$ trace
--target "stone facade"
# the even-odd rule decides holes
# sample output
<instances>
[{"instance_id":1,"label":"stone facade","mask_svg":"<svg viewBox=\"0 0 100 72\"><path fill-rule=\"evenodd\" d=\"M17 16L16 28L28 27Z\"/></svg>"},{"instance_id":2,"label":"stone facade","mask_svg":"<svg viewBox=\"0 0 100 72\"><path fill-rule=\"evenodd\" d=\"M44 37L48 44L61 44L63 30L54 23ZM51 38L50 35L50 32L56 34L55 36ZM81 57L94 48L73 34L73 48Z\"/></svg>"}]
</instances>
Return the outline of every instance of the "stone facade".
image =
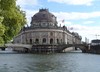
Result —
<instances>
[{"instance_id":1,"label":"stone facade","mask_svg":"<svg viewBox=\"0 0 100 72\"><path fill-rule=\"evenodd\" d=\"M63 43L67 44L71 44L76 43L77 44L81 42L81 40L78 36L74 36L74 35L65 31L58 29L38 29L34 30L28 30L21 33L17 36L14 38L14 43L27 44L42 44L40 45L47 44L55 44L53 45L59 44L63 44Z\"/></svg>"},{"instance_id":2,"label":"stone facade","mask_svg":"<svg viewBox=\"0 0 100 72\"><path fill-rule=\"evenodd\" d=\"M38 13L35 14L32 18L31 22L31 26L29 27L24 27L16 37L15 37L13 42L15 43L24 44L39 45L55 45L66 44L81 43L81 38L82 40L81 36L78 35L78 33L72 33L68 30L66 26L61 27L57 25L56 17L47 10L49 9L40 9Z\"/></svg>"}]
</instances>

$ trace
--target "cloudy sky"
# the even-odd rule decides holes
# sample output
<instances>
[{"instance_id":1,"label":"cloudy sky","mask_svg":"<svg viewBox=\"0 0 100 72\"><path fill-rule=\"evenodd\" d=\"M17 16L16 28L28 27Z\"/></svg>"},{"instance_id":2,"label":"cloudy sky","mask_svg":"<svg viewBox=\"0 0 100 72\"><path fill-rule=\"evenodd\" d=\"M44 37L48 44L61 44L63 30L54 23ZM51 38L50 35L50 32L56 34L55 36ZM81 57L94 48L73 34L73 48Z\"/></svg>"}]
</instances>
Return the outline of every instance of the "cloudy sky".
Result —
<instances>
[{"instance_id":1,"label":"cloudy sky","mask_svg":"<svg viewBox=\"0 0 100 72\"><path fill-rule=\"evenodd\" d=\"M81 40L85 41L85 37L86 37L90 40L88 41L91 41L91 39L95 39L96 38L100 39L100 13L100 0L17 0L17 5L20 5L21 9L25 11L26 12L27 22L29 26L31 18L35 13L36 13L40 10L38 9L45 8L49 9L50 12L54 14L57 17L58 25L62 24L60 25L62 26L64 25L67 26L70 31L78 32L79 34L80 35L81 35L83 39ZM63 24L62 21L62 20L64 20ZM72 30L69 28L73 28Z\"/></svg>"}]
</instances>

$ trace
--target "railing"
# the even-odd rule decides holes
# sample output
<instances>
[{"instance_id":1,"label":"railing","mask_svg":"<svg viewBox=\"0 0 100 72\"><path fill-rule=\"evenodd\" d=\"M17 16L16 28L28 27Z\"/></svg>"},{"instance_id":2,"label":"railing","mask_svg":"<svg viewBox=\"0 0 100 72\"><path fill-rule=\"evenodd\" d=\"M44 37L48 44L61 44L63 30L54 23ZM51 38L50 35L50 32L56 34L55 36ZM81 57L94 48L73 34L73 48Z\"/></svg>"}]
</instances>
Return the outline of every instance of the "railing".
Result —
<instances>
[{"instance_id":1,"label":"railing","mask_svg":"<svg viewBox=\"0 0 100 72\"><path fill-rule=\"evenodd\" d=\"M29 44L5 44L6 47L20 47L27 48L31 48L33 46Z\"/></svg>"},{"instance_id":2,"label":"railing","mask_svg":"<svg viewBox=\"0 0 100 72\"><path fill-rule=\"evenodd\" d=\"M69 47L76 47L81 49L82 50L87 49L88 48L88 44L66 44L62 45L59 45L62 47L58 50L63 50Z\"/></svg>"}]
</instances>

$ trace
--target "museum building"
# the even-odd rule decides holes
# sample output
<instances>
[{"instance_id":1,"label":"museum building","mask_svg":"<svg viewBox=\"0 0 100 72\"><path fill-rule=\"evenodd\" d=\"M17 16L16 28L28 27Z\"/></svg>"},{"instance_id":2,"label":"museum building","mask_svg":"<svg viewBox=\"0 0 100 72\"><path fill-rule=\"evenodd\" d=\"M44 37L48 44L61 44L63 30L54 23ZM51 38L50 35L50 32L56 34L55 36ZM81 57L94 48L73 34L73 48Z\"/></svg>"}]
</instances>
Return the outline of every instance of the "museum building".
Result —
<instances>
[{"instance_id":1,"label":"museum building","mask_svg":"<svg viewBox=\"0 0 100 72\"><path fill-rule=\"evenodd\" d=\"M81 43L81 40L82 38L79 34L75 32L71 32L68 30L66 26L58 26L57 19L52 13L50 13L48 9L39 9L39 12L34 15L33 16L31 19L31 25L26 27L23 27L17 36L14 38L13 43L22 44L31 44L32 46L31 51L36 52L52 51L53 49L53 51L57 51L58 45L67 44L71 44L75 43L76 44Z\"/></svg>"}]
</instances>

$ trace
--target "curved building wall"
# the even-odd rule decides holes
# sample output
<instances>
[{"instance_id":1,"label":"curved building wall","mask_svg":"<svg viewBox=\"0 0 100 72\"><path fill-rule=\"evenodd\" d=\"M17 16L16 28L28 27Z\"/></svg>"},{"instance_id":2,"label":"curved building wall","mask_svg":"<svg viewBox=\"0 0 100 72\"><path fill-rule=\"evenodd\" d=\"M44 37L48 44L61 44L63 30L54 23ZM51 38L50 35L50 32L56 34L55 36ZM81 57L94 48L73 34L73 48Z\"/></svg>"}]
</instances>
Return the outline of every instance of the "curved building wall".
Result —
<instances>
[{"instance_id":1,"label":"curved building wall","mask_svg":"<svg viewBox=\"0 0 100 72\"><path fill-rule=\"evenodd\" d=\"M35 30L30 30L24 31L17 36L16 37L14 40L14 43L31 44L34 44L32 45L37 44L41 44L39 45L48 44L54 44L52 45L59 44L64 44L62 43L66 44L70 44L75 43L77 44L81 42L82 41L78 38L67 32L62 30L50 29L37 29Z\"/></svg>"},{"instance_id":2,"label":"curved building wall","mask_svg":"<svg viewBox=\"0 0 100 72\"><path fill-rule=\"evenodd\" d=\"M16 43L30 44L60 44L64 43L64 38L65 40L64 36L65 36L63 32L63 30L49 29L38 29L34 30L30 30L24 31L17 36L14 41Z\"/></svg>"}]
</instances>

